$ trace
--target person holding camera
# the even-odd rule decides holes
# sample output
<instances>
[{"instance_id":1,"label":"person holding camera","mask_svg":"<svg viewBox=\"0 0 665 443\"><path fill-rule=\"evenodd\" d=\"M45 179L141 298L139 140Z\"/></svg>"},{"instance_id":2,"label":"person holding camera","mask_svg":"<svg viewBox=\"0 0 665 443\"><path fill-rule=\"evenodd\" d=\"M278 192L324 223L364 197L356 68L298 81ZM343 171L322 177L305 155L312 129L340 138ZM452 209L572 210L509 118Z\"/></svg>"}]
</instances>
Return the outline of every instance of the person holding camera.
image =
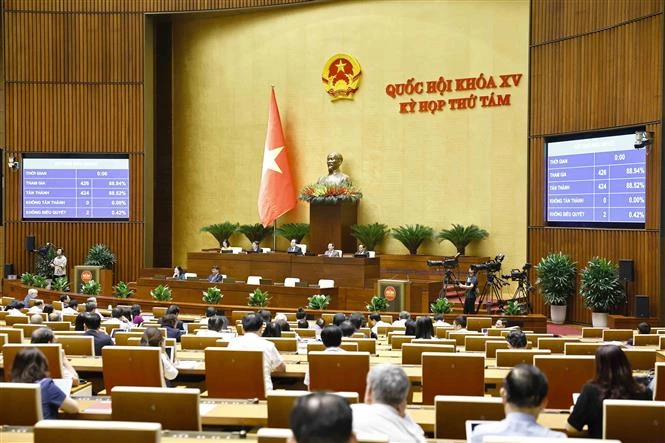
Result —
<instances>
[{"instance_id":1,"label":"person holding camera","mask_svg":"<svg viewBox=\"0 0 665 443\"><path fill-rule=\"evenodd\" d=\"M476 270L471 266L468 271L466 282L463 284L459 282L457 286L460 288L465 289L464 314L469 314L474 313L474 307L476 299L478 282Z\"/></svg>"}]
</instances>

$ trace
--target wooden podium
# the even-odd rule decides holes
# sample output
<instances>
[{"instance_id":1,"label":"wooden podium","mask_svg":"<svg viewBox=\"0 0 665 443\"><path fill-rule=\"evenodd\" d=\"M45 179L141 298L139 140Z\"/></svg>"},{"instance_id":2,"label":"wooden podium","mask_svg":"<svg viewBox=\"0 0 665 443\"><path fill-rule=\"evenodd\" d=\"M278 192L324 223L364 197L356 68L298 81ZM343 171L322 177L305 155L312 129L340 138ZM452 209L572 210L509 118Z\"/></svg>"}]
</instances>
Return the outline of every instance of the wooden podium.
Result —
<instances>
[{"instance_id":1,"label":"wooden podium","mask_svg":"<svg viewBox=\"0 0 665 443\"><path fill-rule=\"evenodd\" d=\"M340 249L346 252L355 252L356 248L356 240L351 234L351 226L357 223L357 215L358 201L353 202L341 202L332 204L318 203L310 203L310 241L308 247L308 251L317 254L323 253L327 248L328 243L333 242L336 249Z\"/></svg>"}]
</instances>

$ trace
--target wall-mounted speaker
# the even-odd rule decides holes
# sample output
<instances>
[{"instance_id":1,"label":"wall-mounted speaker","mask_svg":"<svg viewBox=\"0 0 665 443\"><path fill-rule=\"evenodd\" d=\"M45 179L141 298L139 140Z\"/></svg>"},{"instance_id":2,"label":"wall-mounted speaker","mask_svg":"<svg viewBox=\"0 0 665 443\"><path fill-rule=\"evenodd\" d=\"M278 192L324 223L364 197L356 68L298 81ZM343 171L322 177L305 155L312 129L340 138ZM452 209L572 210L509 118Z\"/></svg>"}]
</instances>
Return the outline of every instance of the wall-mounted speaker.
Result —
<instances>
[{"instance_id":1,"label":"wall-mounted speaker","mask_svg":"<svg viewBox=\"0 0 665 443\"><path fill-rule=\"evenodd\" d=\"M648 295L635 295L635 315L638 317L642 317L644 318L649 317L650 304Z\"/></svg>"},{"instance_id":2,"label":"wall-mounted speaker","mask_svg":"<svg viewBox=\"0 0 665 443\"><path fill-rule=\"evenodd\" d=\"M24 245L25 249L27 252L31 252L35 250L36 246L35 236L26 236L25 238Z\"/></svg>"},{"instance_id":3,"label":"wall-mounted speaker","mask_svg":"<svg viewBox=\"0 0 665 443\"><path fill-rule=\"evenodd\" d=\"M619 260L619 278L622 280L626 280L631 282L634 281L634 260Z\"/></svg>"}]
</instances>

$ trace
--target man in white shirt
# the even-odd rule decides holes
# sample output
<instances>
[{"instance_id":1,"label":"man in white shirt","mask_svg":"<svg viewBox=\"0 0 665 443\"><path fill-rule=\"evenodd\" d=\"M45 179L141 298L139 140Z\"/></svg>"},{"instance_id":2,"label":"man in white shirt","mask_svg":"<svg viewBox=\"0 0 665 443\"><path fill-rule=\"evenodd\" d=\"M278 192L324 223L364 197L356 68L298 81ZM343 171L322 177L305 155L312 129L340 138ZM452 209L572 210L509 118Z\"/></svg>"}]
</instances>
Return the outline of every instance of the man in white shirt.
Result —
<instances>
[{"instance_id":1,"label":"man in white shirt","mask_svg":"<svg viewBox=\"0 0 665 443\"><path fill-rule=\"evenodd\" d=\"M356 434L364 432L383 435L388 438L390 442L400 443L405 442L425 442L424 432L421 427L412 420L406 413L407 400L410 384L409 378L400 366L392 364L381 364L373 367L368 374L365 396L365 403L352 405L353 417L353 429Z\"/></svg>"},{"instance_id":2,"label":"man in white shirt","mask_svg":"<svg viewBox=\"0 0 665 443\"><path fill-rule=\"evenodd\" d=\"M467 332L466 326L467 322L467 320L465 316L457 316L453 321L453 326L454 332Z\"/></svg>"},{"instance_id":3,"label":"man in white shirt","mask_svg":"<svg viewBox=\"0 0 665 443\"><path fill-rule=\"evenodd\" d=\"M371 334L372 332L375 336L378 335L378 327L381 326L389 326L392 324L382 321L381 316L380 314L375 312L376 313L371 313L369 316L369 322L368 322L371 328Z\"/></svg>"},{"instance_id":4,"label":"man in white shirt","mask_svg":"<svg viewBox=\"0 0 665 443\"><path fill-rule=\"evenodd\" d=\"M320 335L321 340L326 348L323 352L346 352L344 349L340 348L342 341L342 329L339 327L334 325L330 325L324 327ZM310 381L309 370L307 370L304 379L304 384L309 387Z\"/></svg>"},{"instance_id":5,"label":"man in white shirt","mask_svg":"<svg viewBox=\"0 0 665 443\"><path fill-rule=\"evenodd\" d=\"M401 311L399 315L399 319L393 322L392 326L404 326L406 325L406 321L410 319L410 315L409 312L405 311Z\"/></svg>"},{"instance_id":6,"label":"man in white shirt","mask_svg":"<svg viewBox=\"0 0 665 443\"><path fill-rule=\"evenodd\" d=\"M33 306L28 309L28 314L41 314L43 310L44 305L43 301L39 300L35 301Z\"/></svg>"},{"instance_id":7,"label":"man in white shirt","mask_svg":"<svg viewBox=\"0 0 665 443\"><path fill-rule=\"evenodd\" d=\"M547 401L548 383L544 374L536 367L522 364L514 367L504 379L504 384L500 391L505 411L506 419L496 422L478 425L473 431L470 439L470 443L482 443L484 436L522 436L533 437L566 438L564 433L553 431L538 424L537 419L540 412L546 407Z\"/></svg>"},{"instance_id":8,"label":"man in white shirt","mask_svg":"<svg viewBox=\"0 0 665 443\"><path fill-rule=\"evenodd\" d=\"M258 314L248 314L242 320L242 324L244 331L244 335L236 337L228 344L228 349L251 350L258 350L263 351L264 380L266 392L272 390L273 387L271 377L271 372L284 372L286 367L278 351L273 343L261 337L264 327L264 321Z\"/></svg>"},{"instance_id":9,"label":"man in white shirt","mask_svg":"<svg viewBox=\"0 0 665 443\"><path fill-rule=\"evenodd\" d=\"M62 309L62 314L77 315L79 313L77 309L78 307L78 301L76 300L69 300L67 305Z\"/></svg>"}]
</instances>

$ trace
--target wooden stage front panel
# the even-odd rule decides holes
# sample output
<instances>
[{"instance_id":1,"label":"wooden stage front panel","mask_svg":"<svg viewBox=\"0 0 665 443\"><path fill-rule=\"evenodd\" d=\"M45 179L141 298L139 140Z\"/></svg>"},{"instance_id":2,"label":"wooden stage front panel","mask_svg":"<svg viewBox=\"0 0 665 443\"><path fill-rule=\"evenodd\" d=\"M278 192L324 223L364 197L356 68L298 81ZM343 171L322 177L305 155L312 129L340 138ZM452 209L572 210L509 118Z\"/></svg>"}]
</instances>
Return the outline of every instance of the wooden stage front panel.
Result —
<instances>
[{"instance_id":1,"label":"wooden stage front panel","mask_svg":"<svg viewBox=\"0 0 665 443\"><path fill-rule=\"evenodd\" d=\"M283 253L251 254L222 254L215 252L188 252L187 271L197 273L199 277L205 277L209 275L213 265L219 265L221 273L239 280L244 280L251 275L256 275L282 283L286 277L296 277L311 284L316 284L319 279L333 279L336 287L373 288L375 280L379 278L380 270L379 258L358 258L352 257L332 258L320 256L299 256Z\"/></svg>"},{"instance_id":2,"label":"wooden stage front panel","mask_svg":"<svg viewBox=\"0 0 665 443\"><path fill-rule=\"evenodd\" d=\"M331 296L331 302L327 309L338 309L342 310L346 308L346 301L337 288L299 287L286 287L282 285L248 285L244 283L211 283L205 280L165 280L150 278L140 278L137 283L135 298L146 300L153 300L150 294L151 290L161 284L166 284L172 289L173 302L196 303L202 303L203 291L211 287L218 287L224 295L219 304L230 305L247 305L247 296L257 288L268 292L270 299L270 306L288 307L292 308L303 307L307 306L307 298L315 294L325 294Z\"/></svg>"}]
</instances>

